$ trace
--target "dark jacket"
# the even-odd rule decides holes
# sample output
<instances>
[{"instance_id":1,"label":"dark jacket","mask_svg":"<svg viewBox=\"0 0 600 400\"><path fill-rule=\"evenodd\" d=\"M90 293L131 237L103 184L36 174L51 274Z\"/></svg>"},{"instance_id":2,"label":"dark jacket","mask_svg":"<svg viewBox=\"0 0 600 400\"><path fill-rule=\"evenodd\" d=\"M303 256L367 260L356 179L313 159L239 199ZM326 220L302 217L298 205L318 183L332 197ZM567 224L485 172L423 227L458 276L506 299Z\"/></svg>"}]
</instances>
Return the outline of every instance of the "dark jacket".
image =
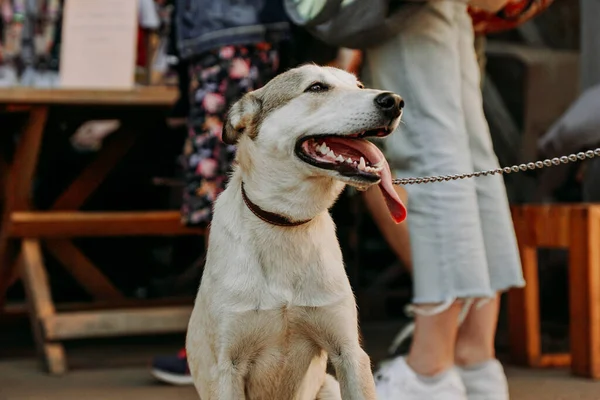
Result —
<instances>
[{"instance_id":1,"label":"dark jacket","mask_svg":"<svg viewBox=\"0 0 600 400\"><path fill-rule=\"evenodd\" d=\"M250 44L265 41L272 43L278 43L288 38L290 25L281 0L176 0L175 15L176 21L175 25L178 51L181 58L188 59L201 54L209 50L227 45L237 45Z\"/></svg>"}]
</instances>

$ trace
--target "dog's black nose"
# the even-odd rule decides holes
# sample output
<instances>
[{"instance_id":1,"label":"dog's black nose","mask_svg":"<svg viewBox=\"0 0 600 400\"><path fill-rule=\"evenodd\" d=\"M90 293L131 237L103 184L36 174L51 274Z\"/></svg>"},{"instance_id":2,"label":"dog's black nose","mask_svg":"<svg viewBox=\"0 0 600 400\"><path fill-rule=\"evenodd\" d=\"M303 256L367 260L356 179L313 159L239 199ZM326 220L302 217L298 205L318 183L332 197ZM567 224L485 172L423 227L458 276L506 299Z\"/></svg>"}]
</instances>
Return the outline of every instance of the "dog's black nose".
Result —
<instances>
[{"instance_id":1,"label":"dog's black nose","mask_svg":"<svg viewBox=\"0 0 600 400\"><path fill-rule=\"evenodd\" d=\"M393 93L389 92L384 92L375 97L374 101L378 108L382 110L385 115L393 119L398 117L401 113L402 109L404 106L404 100L399 96Z\"/></svg>"}]
</instances>

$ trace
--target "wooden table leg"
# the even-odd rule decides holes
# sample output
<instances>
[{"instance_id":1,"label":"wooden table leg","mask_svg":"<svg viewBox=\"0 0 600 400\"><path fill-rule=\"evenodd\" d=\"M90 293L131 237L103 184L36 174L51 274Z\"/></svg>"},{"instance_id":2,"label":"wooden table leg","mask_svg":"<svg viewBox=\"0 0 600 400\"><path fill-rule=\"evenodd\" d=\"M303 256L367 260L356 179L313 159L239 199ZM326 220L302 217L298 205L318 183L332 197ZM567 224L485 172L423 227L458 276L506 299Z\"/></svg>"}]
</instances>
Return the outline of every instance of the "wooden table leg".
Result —
<instances>
[{"instance_id":1,"label":"wooden table leg","mask_svg":"<svg viewBox=\"0 0 600 400\"><path fill-rule=\"evenodd\" d=\"M571 215L571 239L569 261L570 309L570 341L572 361L571 366L572 373L579 376L600 379L600 207L589 206L585 208L573 209Z\"/></svg>"},{"instance_id":2,"label":"wooden table leg","mask_svg":"<svg viewBox=\"0 0 600 400\"><path fill-rule=\"evenodd\" d=\"M19 258L20 262L23 282L26 290L29 313L35 337L36 346L39 353L45 362L48 371L52 374L61 374L66 372L66 358L63 346L58 342L50 342L46 340L45 335L42 329L42 322L44 319L54 317L56 313L53 301L51 295L50 286L43 261L41 249L39 241L35 239L25 239L22 243L21 253Z\"/></svg>"},{"instance_id":3,"label":"wooden table leg","mask_svg":"<svg viewBox=\"0 0 600 400\"><path fill-rule=\"evenodd\" d=\"M537 366L541 356L541 339L538 268L537 248L531 245L529 240L530 234L529 218L526 211L519 210L512 213L520 252L524 278L527 284L524 288L511 290L508 295L509 341L511 360L519 365L530 366Z\"/></svg>"},{"instance_id":4,"label":"wooden table leg","mask_svg":"<svg viewBox=\"0 0 600 400\"><path fill-rule=\"evenodd\" d=\"M5 302L6 292L18 277L14 260L15 252L15 241L10 238L10 213L29 209L31 204L31 190L45 126L48 114L48 106L36 106L31 108L27 122L19 140L12 164L7 177L4 191L6 196L0 223L0 310L2 310Z\"/></svg>"},{"instance_id":5,"label":"wooden table leg","mask_svg":"<svg viewBox=\"0 0 600 400\"><path fill-rule=\"evenodd\" d=\"M97 156L57 199L51 208L53 210L78 210L100 185L114 168L130 150L136 142L137 136L135 132L128 130L120 130L110 136ZM46 243L47 248L61 263L80 285L97 300L122 300L124 296L69 239L55 239Z\"/></svg>"}]
</instances>

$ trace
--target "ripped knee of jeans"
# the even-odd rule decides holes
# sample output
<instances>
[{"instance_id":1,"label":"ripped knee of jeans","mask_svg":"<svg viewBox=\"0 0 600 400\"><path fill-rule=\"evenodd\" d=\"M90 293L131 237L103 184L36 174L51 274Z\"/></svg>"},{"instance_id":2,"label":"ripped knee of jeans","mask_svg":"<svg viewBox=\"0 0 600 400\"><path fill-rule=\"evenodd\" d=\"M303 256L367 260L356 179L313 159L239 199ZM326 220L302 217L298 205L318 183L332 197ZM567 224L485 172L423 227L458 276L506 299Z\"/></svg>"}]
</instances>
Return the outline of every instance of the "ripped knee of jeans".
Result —
<instances>
[{"instance_id":1,"label":"ripped knee of jeans","mask_svg":"<svg viewBox=\"0 0 600 400\"><path fill-rule=\"evenodd\" d=\"M405 314L408 316L420 315L425 316L433 316L444 312L450 308L453 304L460 302L462 305L458 320L459 327L463 323L473 306L477 309L482 307L493 299L491 298L451 298L441 303L433 305L420 305L410 304L405 307ZM415 327L414 321L404 327L395 337L388 350L389 354L394 354L403 342L413 335Z\"/></svg>"},{"instance_id":2,"label":"ripped knee of jeans","mask_svg":"<svg viewBox=\"0 0 600 400\"><path fill-rule=\"evenodd\" d=\"M451 298L441 303L433 305L420 305L410 304L406 306L405 313L410 316L416 315L425 316L433 316L445 312L453 305L457 303L462 303L461 309L458 320L459 325L463 323L466 317L473 306L477 309L482 307L493 299L492 298L485 298Z\"/></svg>"}]
</instances>

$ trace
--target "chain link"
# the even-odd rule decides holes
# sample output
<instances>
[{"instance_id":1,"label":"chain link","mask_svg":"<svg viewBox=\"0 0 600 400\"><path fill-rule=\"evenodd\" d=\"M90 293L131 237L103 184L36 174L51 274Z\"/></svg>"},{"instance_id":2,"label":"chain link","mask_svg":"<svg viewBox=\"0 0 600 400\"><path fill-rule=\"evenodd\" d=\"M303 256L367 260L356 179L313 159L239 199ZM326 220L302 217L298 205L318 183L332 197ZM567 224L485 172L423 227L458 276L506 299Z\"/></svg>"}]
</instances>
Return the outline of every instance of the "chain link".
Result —
<instances>
[{"instance_id":1,"label":"chain link","mask_svg":"<svg viewBox=\"0 0 600 400\"><path fill-rule=\"evenodd\" d=\"M409 185L448 181L493 175L501 175L508 174L554 166L600 157L600 147L596 149L560 157L553 158L535 162L531 162L507 167L469 173L450 175L445 175L424 177L412 178L395 179L391 182L396 185Z\"/></svg>"}]
</instances>

